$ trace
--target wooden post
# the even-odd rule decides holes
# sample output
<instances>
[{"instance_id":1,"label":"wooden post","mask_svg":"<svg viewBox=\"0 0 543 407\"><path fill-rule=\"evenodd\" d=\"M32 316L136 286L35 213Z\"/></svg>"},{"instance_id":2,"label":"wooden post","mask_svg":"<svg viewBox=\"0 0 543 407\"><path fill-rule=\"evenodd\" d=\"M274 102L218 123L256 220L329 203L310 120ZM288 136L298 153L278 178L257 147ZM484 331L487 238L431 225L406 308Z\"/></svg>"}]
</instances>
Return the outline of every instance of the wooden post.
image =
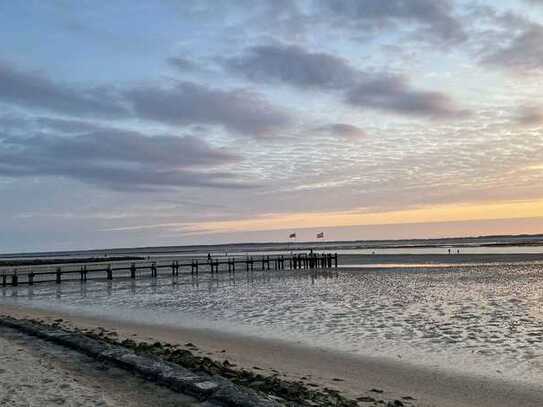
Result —
<instances>
[{"instance_id":1,"label":"wooden post","mask_svg":"<svg viewBox=\"0 0 543 407\"><path fill-rule=\"evenodd\" d=\"M2 287L6 287L7 285L7 276L5 272L5 270L2 275Z\"/></svg>"},{"instance_id":2,"label":"wooden post","mask_svg":"<svg viewBox=\"0 0 543 407\"><path fill-rule=\"evenodd\" d=\"M87 267L85 264L83 267L83 281L86 282L87 280Z\"/></svg>"},{"instance_id":3,"label":"wooden post","mask_svg":"<svg viewBox=\"0 0 543 407\"><path fill-rule=\"evenodd\" d=\"M338 266L338 255L336 252L334 255L334 267L337 268Z\"/></svg>"},{"instance_id":4,"label":"wooden post","mask_svg":"<svg viewBox=\"0 0 543 407\"><path fill-rule=\"evenodd\" d=\"M175 263L173 260L172 263L171 267L172 273L172 277L175 276Z\"/></svg>"},{"instance_id":5,"label":"wooden post","mask_svg":"<svg viewBox=\"0 0 543 407\"><path fill-rule=\"evenodd\" d=\"M151 265L151 276L153 277L157 277L157 271L156 264L154 261Z\"/></svg>"},{"instance_id":6,"label":"wooden post","mask_svg":"<svg viewBox=\"0 0 543 407\"><path fill-rule=\"evenodd\" d=\"M199 262L197 258L195 261L195 271L198 276L199 270Z\"/></svg>"},{"instance_id":7,"label":"wooden post","mask_svg":"<svg viewBox=\"0 0 543 407\"><path fill-rule=\"evenodd\" d=\"M57 267L56 272L56 284L60 284L61 282L61 267Z\"/></svg>"},{"instance_id":8,"label":"wooden post","mask_svg":"<svg viewBox=\"0 0 543 407\"><path fill-rule=\"evenodd\" d=\"M245 262L246 264L246 270L248 273L249 269L249 258L248 255Z\"/></svg>"},{"instance_id":9,"label":"wooden post","mask_svg":"<svg viewBox=\"0 0 543 407\"><path fill-rule=\"evenodd\" d=\"M107 268L106 269L107 276L107 280L112 280L112 269L111 264L108 264Z\"/></svg>"},{"instance_id":10,"label":"wooden post","mask_svg":"<svg viewBox=\"0 0 543 407\"><path fill-rule=\"evenodd\" d=\"M219 272L219 260L217 259L215 263L215 271L217 275Z\"/></svg>"},{"instance_id":11,"label":"wooden post","mask_svg":"<svg viewBox=\"0 0 543 407\"><path fill-rule=\"evenodd\" d=\"M176 260L175 263L175 273L177 277L179 274L179 268L180 268L178 260Z\"/></svg>"},{"instance_id":12,"label":"wooden post","mask_svg":"<svg viewBox=\"0 0 543 407\"><path fill-rule=\"evenodd\" d=\"M136 277L136 268L135 263L131 263L130 268L130 277L131 279L135 279Z\"/></svg>"},{"instance_id":13,"label":"wooden post","mask_svg":"<svg viewBox=\"0 0 543 407\"><path fill-rule=\"evenodd\" d=\"M14 270L12 276L12 286L18 286L18 279L17 270Z\"/></svg>"},{"instance_id":14,"label":"wooden post","mask_svg":"<svg viewBox=\"0 0 543 407\"><path fill-rule=\"evenodd\" d=\"M269 255L267 255L266 260L267 266L267 270L270 270L270 260Z\"/></svg>"},{"instance_id":15,"label":"wooden post","mask_svg":"<svg viewBox=\"0 0 543 407\"><path fill-rule=\"evenodd\" d=\"M262 270L266 269L265 268L265 259L263 255L261 259L262 265L261 271Z\"/></svg>"},{"instance_id":16,"label":"wooden post","mask_svg":"<svg viewBox=\"0 0 543 407\"><path fill-rule=\"evenodd\" d=\"M28 275L28 283L29 285L33 285L34 275L35 274L32 270Z\"/></svg>"}]
</instances>

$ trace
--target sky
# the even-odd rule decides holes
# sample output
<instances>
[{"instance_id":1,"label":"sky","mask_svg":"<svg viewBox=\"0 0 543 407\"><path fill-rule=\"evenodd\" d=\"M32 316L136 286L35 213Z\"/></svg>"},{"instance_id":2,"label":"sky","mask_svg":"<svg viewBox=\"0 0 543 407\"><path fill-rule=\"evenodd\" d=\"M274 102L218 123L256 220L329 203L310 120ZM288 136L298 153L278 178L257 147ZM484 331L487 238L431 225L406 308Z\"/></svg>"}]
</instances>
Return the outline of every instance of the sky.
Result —
<instances>
[{"instance_id":1,"label":"sky","mask_svg":"<svg viewBox=\"0 0 543 407\"><path fill-rule=\"evenodd\" d=\"M325 231L326 240L417 238L496 234L543 233L543 0L464 1L442 0L287 0L131 1L0 0L0 252L34 251L258 241L284 241L295 231L299 240L314 240L316 232Z\"/></svg>"}]
</instances>

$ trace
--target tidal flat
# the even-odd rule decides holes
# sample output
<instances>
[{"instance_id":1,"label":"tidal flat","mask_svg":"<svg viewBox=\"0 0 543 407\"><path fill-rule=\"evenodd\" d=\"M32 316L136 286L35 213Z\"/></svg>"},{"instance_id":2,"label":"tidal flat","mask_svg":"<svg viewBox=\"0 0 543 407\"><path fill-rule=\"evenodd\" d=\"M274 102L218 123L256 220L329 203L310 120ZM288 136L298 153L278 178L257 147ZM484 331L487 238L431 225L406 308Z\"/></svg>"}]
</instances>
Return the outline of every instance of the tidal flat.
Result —
<instances>
[{"instance_id":1,"label":"tidal flat","mask_svg":"<svg viewBox=\"0 0 543 407\"><path fill-rule=\"evenodd\" d=\"M449 262L445 256L426 255L410 262L395 258L386 258L373 265L361 264L363 260L352 257L342 261L347 267L326 271L241 271L234 274L161 276L156 279L118 280L113 282L95 281L84 284L41 285L2 289L0 303L149 326L156 330L194 328L259 339L278 340L328 352L341 352L342 356L377 358L419 368L526 386L540 386L543 367L542 263L538 255L482 256L454 255Z\"/></svg>"}]
</instances>

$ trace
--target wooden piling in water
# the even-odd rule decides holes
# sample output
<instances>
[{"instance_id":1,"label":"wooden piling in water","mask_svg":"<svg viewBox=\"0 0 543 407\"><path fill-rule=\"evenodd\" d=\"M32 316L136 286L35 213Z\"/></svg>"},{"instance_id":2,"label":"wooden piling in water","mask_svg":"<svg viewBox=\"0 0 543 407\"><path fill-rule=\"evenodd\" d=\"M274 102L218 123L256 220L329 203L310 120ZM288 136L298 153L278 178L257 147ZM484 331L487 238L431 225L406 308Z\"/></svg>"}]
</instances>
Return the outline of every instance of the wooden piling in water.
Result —
<instances>
[{"instance_id":1,"label":"wooden piling in water","mask_svg":"<svg viewBox=\"0 0 543 407\"><path fill-rule=\"evenodd\" d=\"M93 278L100 278L100 273L105 273L106 279L110 281L117 277L135 280L137 276L137 270L150 270L151 277L158 278L158 269L165 268L170 270L172 276L179 276L179 268L190 266L191 275L199 275L199 261L197 257L189 262L181 262L177 260L171 260L158 265L156 261L145 263L137 263L133 262L128 265L115 266L111 264L87 270L87 265L76 265L79 268L57 267L53 270L36 271L32 269L25 273L23 277L17 276L16 269L11 272L0 272L0 285L3 287L19 285L35 285L39 283L55 282L59 284L65 281L75 281L70 276L74 274L79 276L81 283L87 281L87 273L92 271ZM247 272L254 271L255 263L258 270L267 271L274 271L287 269L296 270L309 270L338 268L338 253L292 253L288 255L269 255L238 257L208 259L206 263L212 275L223 272L235 273L237 265L244 266ZM129 272L128 276L120 272ZM114 272L119 271L119 276Z\"/></svg>"}]
</instances>

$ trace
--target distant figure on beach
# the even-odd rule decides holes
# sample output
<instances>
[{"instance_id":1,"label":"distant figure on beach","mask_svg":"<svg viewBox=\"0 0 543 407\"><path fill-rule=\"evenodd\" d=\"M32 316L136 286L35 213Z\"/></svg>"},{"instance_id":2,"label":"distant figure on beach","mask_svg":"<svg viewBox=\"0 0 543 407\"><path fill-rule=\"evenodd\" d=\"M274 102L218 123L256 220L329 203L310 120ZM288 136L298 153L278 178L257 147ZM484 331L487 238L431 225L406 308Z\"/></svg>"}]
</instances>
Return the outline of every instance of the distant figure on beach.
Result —
<instances>
[{"instance_id":1,"label":"distant figure on beach","mask_svg":"<svg viewBox=\"0 0 543 407\"><path fill-rule=\"evenodd\" d=\"M457 248L457 254L461 253L460 252L459 248L458 250Z\"/></svg>"},{"instance_id":2,"label":"distant figure on beach","mask_svg":"<svg viewBox=\"0 0 543 407\"><path fill-rule=\"evenodd\" d=\"M451 254L451 250L449 247L448 252L449 256Z\"/></svg>"},{"instance_id":3,"label":"distant figure on beach","mask_svg":"<svg viewBox=\"0 0 543 407\"><path fill-rule=\"evenodd\" d=\"M207 255L208 261L209 262L211 262L211 254L212 253L208 252L208 257Z\"/></svg>"}]
</instances>

